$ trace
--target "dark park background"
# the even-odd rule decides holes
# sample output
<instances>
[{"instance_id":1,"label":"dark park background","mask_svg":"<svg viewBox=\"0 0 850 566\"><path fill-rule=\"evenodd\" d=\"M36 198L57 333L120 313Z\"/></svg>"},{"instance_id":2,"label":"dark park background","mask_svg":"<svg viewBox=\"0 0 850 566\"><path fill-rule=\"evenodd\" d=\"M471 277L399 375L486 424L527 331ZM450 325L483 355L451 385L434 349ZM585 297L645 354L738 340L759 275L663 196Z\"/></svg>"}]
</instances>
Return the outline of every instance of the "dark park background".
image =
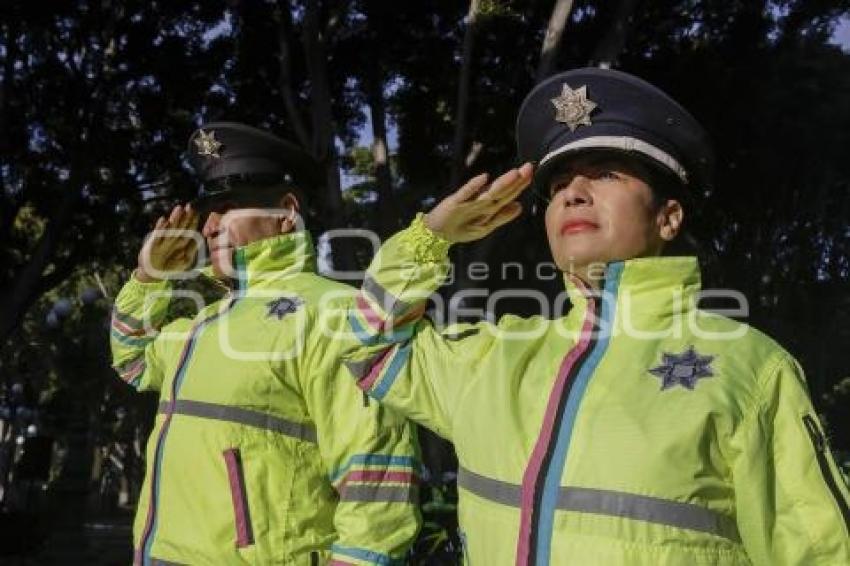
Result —
<instances>
[{"instance_id":1,"label":"dark park background","mask_svg":"<svg viewBox=\"0 0 850 566\"><path fill-rule=\"evenodd\" d=\"M850 112L850 0L578 0L230 1L4 0L0 5L0 465L3 492L0 519L0 562L28 564L128 564L131 518L141 474L140 458L157 399L130 391L110 370L108 323L112 300L132 270L142 239L156 217L199 191L186 162L187 137L204 121L233 120L265 127L305 148L323 165L324 181L314 192L306 222L316 236L331 228L370 228L385 238L474 173L502 171L515 163L514 123L519 103L536 82L562 69L598 64L635 73L664 88L694 113L713 135L718 155L716 190L695 196L690 225L701 242L705 287L739 289L750 301L748 322L772 335L804 364L814 402L830 432L832 445L846 472L850 465ZM529 198L526 215L488 239L455 254L459 274L472 262L529 265L524 280L503 280L497 267L486 282L457 277L454 288L534 288L555 294L558 286L533 278L535 264L549 259L538 203ZM427 521L412 562L444 564L454 561L452 457L448 448L430 441L426 462L432 469L424 510ZM367 265L369 249L334 243L322 263L342 270ZM534 304L499 303L506 311L528 313Z\"/></svg>"}]
</instances>

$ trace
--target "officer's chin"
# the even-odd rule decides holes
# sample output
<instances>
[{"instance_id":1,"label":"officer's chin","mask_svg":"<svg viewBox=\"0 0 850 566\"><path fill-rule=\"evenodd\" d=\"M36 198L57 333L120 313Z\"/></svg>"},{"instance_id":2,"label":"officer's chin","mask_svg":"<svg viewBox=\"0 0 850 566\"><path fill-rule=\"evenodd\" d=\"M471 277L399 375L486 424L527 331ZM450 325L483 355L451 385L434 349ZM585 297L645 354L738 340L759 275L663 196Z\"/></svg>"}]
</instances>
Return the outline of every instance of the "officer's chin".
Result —
<instances>
[{"instance_id":1,"label":"officer's chin","mask_svg":"<svg viewBox=\"0 0 850 566\"><path fill-rule=\"evenodd\" d=\"M550 248L554 262L560 271L567 273L574 273L583 271L589 266L607 261L607 255L599 250L594 242L571 242L569 246L562 242L550 243Z\"/></svg>"}]
</instances>

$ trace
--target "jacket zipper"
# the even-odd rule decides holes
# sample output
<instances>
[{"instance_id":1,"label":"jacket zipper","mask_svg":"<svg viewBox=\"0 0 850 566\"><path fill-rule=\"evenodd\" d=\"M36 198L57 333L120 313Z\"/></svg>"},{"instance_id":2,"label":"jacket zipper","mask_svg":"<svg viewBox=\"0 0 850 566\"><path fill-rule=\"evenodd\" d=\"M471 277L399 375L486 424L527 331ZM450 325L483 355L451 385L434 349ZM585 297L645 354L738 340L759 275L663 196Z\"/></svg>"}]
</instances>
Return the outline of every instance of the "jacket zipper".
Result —
<instances>
[{"instance_id":1,"label":"jacket zipper","mask_svg":"<svg viewBox=\"0 0 850 566\"><path fill-rule=\"evenodd\" d=\"M814 446L818 463L825 481L839 508L846 528L850 533L850 509L838 485L834 474L829 466L828 450L825 439L812 416L808 414L802 417L803 422Z\"/></svg>"},{"instance_id":2,"label":"jacket zipper","mask_svg":"<svg viewBox=\"0 0 850 566\"><path fill-rule=\"evenodd\" d=\"M253 531L249 509L241 455L239 449L231 448L223 452L228 475L234 511L236 534L236 547L241 548L254 544Z\"/></svg>"},{"instance_id":3,"label":"jacket zipper","mask_svg":"<svg viewBox=\"0 0 850 566\"><path fill-rule=\"evenodd\" d=\"M154 455L154 461L151 473L151 484L148 514L140 541L140 562L148 559L154 535L154 527L158 510L158 496L160 477L160 473L158 464L161 460L168 431L171 421L172 412L168 411L165 416L159 432ZM171 386L171 403L176 402L180 382L191 356L194 345L203 329L208 325L231 310L236 302L234 298L227 307L224 312L218 311L194 326L180 356Z\"/></svg>"},{"instance_id":4,"label":"jacket zipper","mask_svg":"<svg viewBox=\"0 0 850 566\"><path fill-rule=\"evenodd\" d=\"M527 565L536 564L538 559L538 531L540 523L540 510L542 505L543 491L543 484L551 462L553 444L557 442L557 436L567 404L571 396L576 377L582 369L591 353L594 349L598 340L599 324L599 318L601 314L601 305L602 295L598 300L594 298L592 305L588 305L587 310L594 316L591 328L592 333L582 353L578 356L566 377L566 383L560 397L559 406L556 414L553 434L546 452L544 462L541 466L535 479L535 484L542 484L535 489L534 500L531 509L531 523L528 555L521 564ZM606 287L606 280L602 279L600 287L603 291ZM579 347L581 339L579 339L573 348ZM566 353L566 357L570 355L571 350ZM586 321L589 314L585 314Z\"/></svg>"}]
</instances>

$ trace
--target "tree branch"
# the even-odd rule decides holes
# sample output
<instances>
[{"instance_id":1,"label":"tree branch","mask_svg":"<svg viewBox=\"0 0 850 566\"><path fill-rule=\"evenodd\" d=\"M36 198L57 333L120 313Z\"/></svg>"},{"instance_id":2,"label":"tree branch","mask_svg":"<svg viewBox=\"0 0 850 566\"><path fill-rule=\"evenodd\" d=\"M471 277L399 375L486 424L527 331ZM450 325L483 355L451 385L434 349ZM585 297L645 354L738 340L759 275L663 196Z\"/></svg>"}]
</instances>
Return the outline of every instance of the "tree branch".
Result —
<instances>
[{"instance_id":1,"label":"tree branch","mask_svg":"<svg viewBox=\"0 0 850 566\"><path fill-rule=\"evenodd\" d=\"M16 276L12 288L0 300L0 348L4 344L11 333L18 325L29 308L41 294L41 286L44 270L51 261L60 242L72 220L74 211L81 196L81 192L76 177L69 179L69 187L57 207L56 211L48 223L28 262Z\"/></svg>"}]
</instances>

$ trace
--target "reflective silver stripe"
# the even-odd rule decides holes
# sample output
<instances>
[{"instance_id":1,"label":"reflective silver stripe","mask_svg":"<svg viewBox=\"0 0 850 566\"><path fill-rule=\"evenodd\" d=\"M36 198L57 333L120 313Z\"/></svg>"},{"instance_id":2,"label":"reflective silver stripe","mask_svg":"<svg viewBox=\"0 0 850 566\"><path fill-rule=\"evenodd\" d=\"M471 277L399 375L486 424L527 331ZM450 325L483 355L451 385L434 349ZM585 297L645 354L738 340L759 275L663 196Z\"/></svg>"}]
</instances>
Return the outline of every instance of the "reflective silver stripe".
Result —
<instances>
[{"instance_id":1,"label":"reflective silver stripe","mask_svg":"<svg viewBox=\"0 0 850 566\"><path fill-rule=\"evenodd\" d=\"M170 410L171 403L167 401L160 402L159 412L164 414L171 413L236 423L272 431L288 436L313 443L317 443L317 436L315 428L311 425L289 421L276 416L237 407L190 400L177 400L173 409Z\"/></svg>"},{"instance_id":2,"label":"reflective silver stripe","mask_svg":"<svg viewBox=\"0 0 850 566\"><path fill-rule=\"evenodd\" d=\"M364 279L362 286L362 290L373 298L381 307L386 313L392 317L397 317L409 310L410 306L393 295L385 289L371 277L367 275Z\"/></svg>"},{"instance_id":3,"label":"reflective silver stripe","mask_svg":"<svg viewBox=\"0 0 850 566\"><path fill-rule=\"evenodd\" d=\"M713 534L737 542L741 542L735 521L731 518L698 505L652 497L606 490L574 487L562 488L559 493L558 508L564 510L623 517Z\"/></svg>"},{"instance_id":4,"label":"reflective silver stripe","mask_svg":"<svg viewBox=\"0 0 850 566\"><path fill-rule=\"evenodd\" d=\"M626 151L635 151L643 154L664 165L678 176L683 183L688 183L688 177L685 168L671 155L657 147L639 139L627 136L593 136L580 139L562 146L547 154L540 161L538 165L542 165L560 154L579 149L604 148L616 149Z\"/></svg>"},{"instance_id":5,"label":"reflective silver stripe","mask_svg":"<svg viewBox=\"0 0 850 566\"><path fill-rule=\"evenodd\" d=\"M458 486L480 497L505 505L519 507L521 499L521 486L482 476L468 470L459 466L457 482L458 480Z\"/></svg>"},{"instance_id":6,"label":"reflective silver stripe","mask_svg":"<svg viewBox=\"0 0 850 566\"><path fill-rule=\"evenodd\" d=\"M414 503L418 501L418 489L414 485L397 486L357 485L345 485L340 493L340 501L379 502Z\"/></svg>"},{"instance_id":7,"label":"reflective silver stripe","mask_svg":"<svg viewBox=\"0 0 850 566\"><path fill-rule=\"evenodd\" d=\"M574 487L561 487L556 508L562 510L622 517L712 534L737 542L741 541L735 521L729 517L696 504L687 503L646 496L608 490ZM520 507L520 486L482 476L461 467L458 474L458 486L482 498L505 505L516 507Z\"/></svg>"}]
</instances>

